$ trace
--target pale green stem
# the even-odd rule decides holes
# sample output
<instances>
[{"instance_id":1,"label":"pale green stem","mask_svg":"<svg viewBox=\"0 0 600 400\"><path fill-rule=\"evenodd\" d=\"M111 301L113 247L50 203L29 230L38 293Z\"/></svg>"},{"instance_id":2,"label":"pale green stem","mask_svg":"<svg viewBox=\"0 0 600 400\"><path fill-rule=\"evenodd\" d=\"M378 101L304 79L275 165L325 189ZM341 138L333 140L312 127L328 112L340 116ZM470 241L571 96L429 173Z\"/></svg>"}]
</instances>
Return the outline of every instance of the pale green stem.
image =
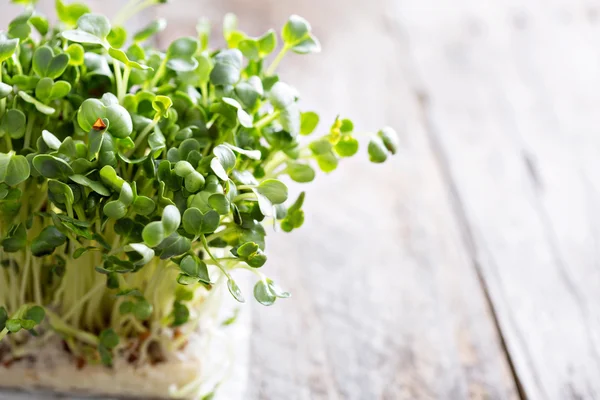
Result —
<instances>
[{"instance_id":1,"label":"pale green stem","mask_svg":"<svg viewBox=\"0 0 600 400\"><path fill-rule=\"evenodd\" d=\"M162 77L166 70L167 58L166 55L164 59L161 63L154 76L149 85L146 85L146 89L152 88L156 87L158 82Z\"/></svg>"},{"instance_id":2,"label":"pale green stem","mask_svg":"<svg viewBox=\"0 0 600 400\"><path fill-rule=\"evenodd\" d=\"M151 123L147 125L145 129L138 135L134 143L135 147L131 150L129 154L132 154L138 147L142 142L147 135L155 128L159 121L159 117L155 117Z\"/></svg>"},{"instance_id":3,"label":"pale green stem","mask_svg":"<svg viewBox=\"0 0 600 400\"><path fill-rule=\"evenodd\" d=\"M211 241L224 236L234 230L235 229L227 228L220 231L207 236L206 238L207 242L211 242Z\"/></svg>"},{"instance_id":4,"label":"pale green stem","mask_svg":"<svg viewBox=\"0 0 600 400\"><path fill-rule=\"evenodd\" d=\"M124 67L123 80L122 91L120 99L119 99L121 103L125 96L126 96L129 82L128 83L131 71L131 67L126 65Z\"/></svg>"},{"instance_id":5,"label":"pale green stem","mask_svg":"<svg viewBox=\"0 0 600 400\"><path fill-rule=\"evenodd\" d=\"M284 57L289 49L287 46L284 46L279 52L271 64L267 69L265 73L268 77L268 75L272 75L275 71L277 67Z\"/></svg>"},{"instance_id":6,"label":"pale green stem","mask_svg":"<svg viewBox=\"0 0 600 400\"><path fill-rule=\"evenodd\" d=\"M117 91L117 96L120 103L122 103L123 84L123 79L119 62L115 59L113 59L113 63L115 79L116 83Z\"/></svg>"},{"instance_id":7,"label":"pale green stem","mask_svg":"<svg viewBox=\"0 0 600 400\"><path fill-rule=\"evenodd\" d=\"M34 126L35 116L34 114L29 114L28 124L27 124L23 148L28 148L30 144L32 131Z\"/></svg>"},{"instance_id":8,"label":"pale green stem","mask_svg":"<svg viewBox=\"0 0 600 400\"><path fill-rule=\"evenodd\" d=\"M6 106L6 98L2 98L4 99L0 99L0 118L4 114ZM0 83L2 83L2 70L3 62L0 62ZM12 145L9 149L10 150L12 149ZM7 137L8 137L8 135L4 135Z\"/></svg>"},{"instance_id":9,"label":"pale green stem","mask_svg":"<svg viewBox=\"0 0 600 400\"><path fill-rule=\"evenodd\" d=\"M12 143L12 141L9 134L7 132L4 137L5 138L5 142L7 146L7 151L9 152L13 150ZM0 115L2 114L1 112Z\"/></svg>"},{"instance_id":10,"label":"pale green stem","mask_svg":"<svg viewBox=\"0 0 600 400\"><path fill-rule=\"evenodd\" d=\"M264 116L260 119L254 123L254 127L258 129L261 129L269 124L279 117L280 113L281 112L277 110L270 114L268 114Z\"/></svg>"},{"instance_id":11,"label":"pale green stem","mask_svg":"<svg viewBox=\"0 0 600 400\"><path fill-rule=\"evenodd\" d=\"M205 108L208 107L208 82L204 82L201 87L202 97L203 104Z\"/></svg>"},{"instance_id":12,"label":"pale green stem","mask_svg":"<svg viewBox=\"0 0 600 400\"><path fill-rule=\"evenodd\" d=\"M90 290L83 296L64 314L62 319L67 322L84 304L87 301L95 295L95 293L102 289L106 286L106 282L99 282L95 287Z\"/></svg>"},{"instance_id":13,"label":"pale green stem","mask_svg":"<svg viewBox=\"0 0 600 400\"><path fill-rule=\"evenodd\" d=\"M234 197L233 202L237 202L243 200L248 200L255 201L257 200L256 196L257 195L253 192L249 193L244 193Z\"/></svg>"},{"instance_id":14,"label":"pale green stem","mask_svg":"<svg viewBox=\"0 0 600 400\"><path fill-rule=\"evenodd\" d=\"M231 279L231 275L227 272L226 268L220 263L218 259L214 257L209 248L206 237L204 235L202 236L201 237L202 243L205 249L205 250L209 256L215 263L215 264L223 273L228 279Z\"/></svg>"}]
</instances>

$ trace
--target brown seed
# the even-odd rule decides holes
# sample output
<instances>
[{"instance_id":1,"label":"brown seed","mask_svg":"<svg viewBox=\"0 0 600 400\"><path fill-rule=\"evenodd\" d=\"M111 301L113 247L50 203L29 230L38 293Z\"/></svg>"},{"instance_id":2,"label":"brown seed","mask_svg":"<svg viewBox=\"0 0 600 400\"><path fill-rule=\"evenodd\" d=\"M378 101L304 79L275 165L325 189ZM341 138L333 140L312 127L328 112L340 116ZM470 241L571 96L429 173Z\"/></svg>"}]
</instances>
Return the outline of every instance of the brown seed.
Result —
<instances>
[{"instance_id":1,"label":"brown seed","mask_svg":"<svg viewBox=\"0 0 600 400\"><path fill-rule=\"evenodd\" d=\"M106 129L106 125L101 118L98 118L95 122L92 127L95 130L100 131Z\"/></svg>"}]
</instances>

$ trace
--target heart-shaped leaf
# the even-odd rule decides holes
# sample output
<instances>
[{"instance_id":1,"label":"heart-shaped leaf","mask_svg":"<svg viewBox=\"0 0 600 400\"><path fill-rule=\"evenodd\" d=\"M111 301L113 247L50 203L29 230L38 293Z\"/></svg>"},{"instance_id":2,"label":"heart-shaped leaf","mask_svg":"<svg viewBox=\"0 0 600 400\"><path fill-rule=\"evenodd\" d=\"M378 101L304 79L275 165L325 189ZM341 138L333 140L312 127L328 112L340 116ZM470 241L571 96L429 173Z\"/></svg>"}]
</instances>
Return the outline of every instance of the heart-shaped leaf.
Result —
<instances>
[{"instance_id":1,"label":"heart-shaped leaf","mask_svg":"<svg viewBox=\"0 0 600 400\"><path fill-rule=\"evenodd\" d=\"M58 78L66 69L69 63L69 55L65 53L60 53L55 56L52 48L46 45L40 46L42 47L37 48L33 55L32 64L33 71L40 77L47 77L53 79Z\"/></svg>"},{"instance_id":2,"label":"heart-shaped leaf","mask_svg":"<svg viewBox=\"0 0 600 400\"><path fill-rule=\"evenodd\" d=\"M214 232L218 227L220 222L219 214L214 210L210 210L203 214L198 208L191 207L184 212L182 220L185 231L192 235L200 236L200 235Z\"/></svg>"},{"instance_id":3,"label":"heart-shaped leaf","mask_svg":"<svg viewBox=\"0 0 600 400\"><path fill-rule=\"evenodd\" d=\"M109 123L109 128L108 132L113 136L117 138L123 138L129 136L133 130L133 123L129 112L123 107L118 104L118 101L114 95L107 93L100 100L96 99L87 99L82 103L78 112L77 119L79 125L84 131L88 132L92 129L98 118L102 119L106 118Z\"/></svg>"},{"instance_id":4,"label":"heart-shaped leaf","mask_svg":"<svg viewBox=\"0 0 600 400\"><path fill-rule=\"evenodd\" d=\"M66 81L62 81L54 82L52 78L46 77L39 80L35 90L36 98L42 102L47 103L53 100L59 99L65 97L69 93L71 89L71 85Z\"/></svg>"}]
</instances>

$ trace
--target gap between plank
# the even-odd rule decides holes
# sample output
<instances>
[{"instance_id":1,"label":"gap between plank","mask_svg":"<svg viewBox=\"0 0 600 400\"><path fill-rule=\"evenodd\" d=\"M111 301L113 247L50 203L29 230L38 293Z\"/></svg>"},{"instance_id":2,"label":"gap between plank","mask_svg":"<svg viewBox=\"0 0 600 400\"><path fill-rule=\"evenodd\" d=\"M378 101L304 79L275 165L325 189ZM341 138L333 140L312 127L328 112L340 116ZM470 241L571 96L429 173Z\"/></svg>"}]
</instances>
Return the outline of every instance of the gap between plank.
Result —
<instances>
[{"instance_id":1,"label":"gap between plank","mask_svg":"<svg viewBox=\"0 0 600 400\"><path fill-rule=\"evenodd\" d=\"M497 313L490 295L488 286L482 273L480 264L477 260L474 238L472 231L469 225L465 209L461 198L449 168L449 163L446 155L437 136L434 132L434 128L429 114L430 108L428 95L422 90L415 90L416 97L421 119L437 165L440 171L441 175L450 195L451 207L454 211L468 254L483 292L486 303L491 313L492 320L500 341L501 348L506 357L509 366L510 372L515 384L518 396L522 400L528 399L518 374L513 360L510 353L501 328Z\"/></svg>"}]
</instances>

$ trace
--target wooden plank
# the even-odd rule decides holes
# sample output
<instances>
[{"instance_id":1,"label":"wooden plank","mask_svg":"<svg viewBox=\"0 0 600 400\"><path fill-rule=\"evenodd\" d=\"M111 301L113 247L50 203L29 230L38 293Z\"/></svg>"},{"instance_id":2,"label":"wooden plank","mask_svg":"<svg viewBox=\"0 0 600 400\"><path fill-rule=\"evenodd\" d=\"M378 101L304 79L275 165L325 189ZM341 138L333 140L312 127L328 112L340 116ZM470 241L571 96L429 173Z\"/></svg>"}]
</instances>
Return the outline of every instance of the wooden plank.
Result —
<instances>
[{"instance_id":1,"label":"wooden plank","mask_svg":"<svg viewBox=\"0 0 600 400\"><path fill-rule=\"evenodd\" d=\"M480 2L465 0L457 2L426 1L404 5L399 11L406 23L422 84L429 121L429 134L436 146L441 163L447 166L458 195L457 210L463 214L467 233L473 238L473 248L490 293L512 359L525 393L530 398L564 399L571 398L596 398L600 393L598 345L599 315L596 305L599 285L597 262L598 213L595 209L600 170L597 158L598 145L596 105L598 101L598 27L589 22L595 8L582 2Z\"/></svg>"},{"instance_id":2,"label":"wooden plank","mask_svg":"<svg viewBox=\"0 0 600 400\"><path fill-rule=\"evenodd\" d=\"M324 46L323 54L316 56L292 56L284 62L284 78L301 89L305 108L324 110L324 122L332 119L338 112L355 117L359 129L373 129L383 121L404 129L402 155L383 166L368 165L365 156L344 163L342 170L320 178L308 191L306 227L296 233L270 235L268 272L295 296L268 309L255 306L249 399L339 399L517 398L515 388L480 286L448 203L449 197L421 124L419 110L408 81L407 42L394 21L385 17L391 10L385 1L371 1L368 8L360 1L255 1L250 4L240 1L224 1L217 6L182 0L159 10L160 15L179 22L170 25L161 41L164 46L176 35L191 34L198 15L220 16L227 11L237 12L242 27L256 36L273 25L280 26L290 13L298 13L311 21Z\"/></svg>"}]
</instances>

